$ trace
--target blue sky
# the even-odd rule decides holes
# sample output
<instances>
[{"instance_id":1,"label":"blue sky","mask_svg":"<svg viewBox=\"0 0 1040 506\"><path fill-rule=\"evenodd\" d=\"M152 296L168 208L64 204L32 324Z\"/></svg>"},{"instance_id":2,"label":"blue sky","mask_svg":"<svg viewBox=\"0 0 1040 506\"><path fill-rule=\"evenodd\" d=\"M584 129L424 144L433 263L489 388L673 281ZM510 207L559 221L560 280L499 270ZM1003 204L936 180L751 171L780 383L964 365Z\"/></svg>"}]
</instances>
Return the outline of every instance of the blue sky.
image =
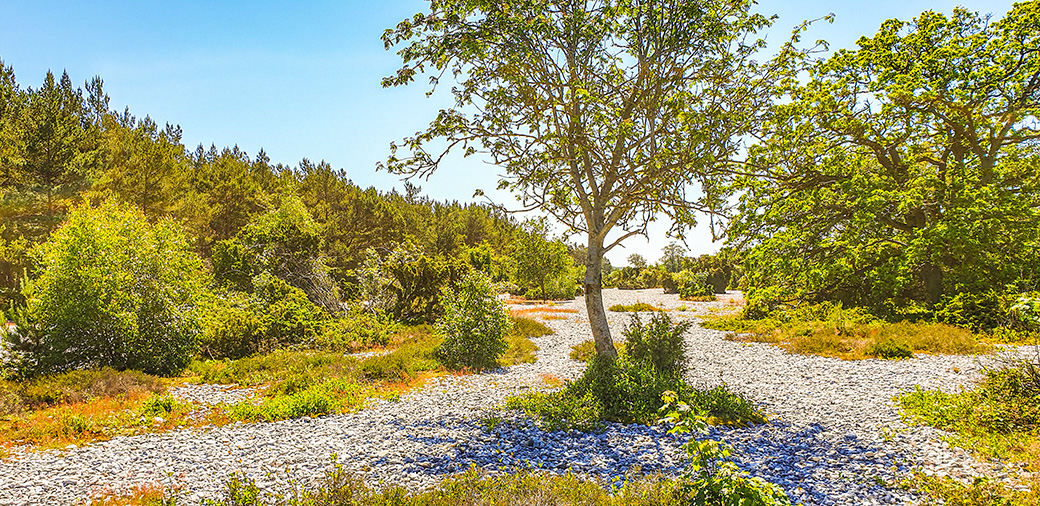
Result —
<instances>
[{"instance_id":1,"label":"blue sky","mask_svg":"<svg viewBox=\"0 0 1040 506\"><path fill-rule=\"evenodd\" d=\"M96 74L102 77L115 109L129 108L134 115L182 125L185 145L238 146L253 155L262 147L273 161L295 166L304 157L345 169L356 184L386 189L401 185L397 177L374 171L375 163L386 158L389 143L423 128L439 109L450 104L446 95L426 99L422 85L383 90L379 80L398 68L399 58L382 47L381 32L424 8L425 2L412 0L370 1L106 1L58 2L6 0L0 5L0 59L14 68L21 86L38 86L47 70L66 71L79 85ZM797 23L834 12L834 24L816 23L804 40L827 39L832 49L851 47L860 36L873 34L885 18L909 19L926 10L950 12L955 5L1001 17L1013 2L1002 0L761 1L758 11L781 16L767 36L769 40L783 40ZM494 189L499 170L477 160L453 160L428 181L420 182L426 194L439 199L470 200L475 188ZM661 222L650 241L635 236L609 256L615 265L623 265L626 255L639 252L653 262L669 239L663 236L667 226ZM687 241L693 254L713 252L720 246L701 228ZM512 201L508 194L489 192L500 201Z\"/></svg>"}]
</instances>

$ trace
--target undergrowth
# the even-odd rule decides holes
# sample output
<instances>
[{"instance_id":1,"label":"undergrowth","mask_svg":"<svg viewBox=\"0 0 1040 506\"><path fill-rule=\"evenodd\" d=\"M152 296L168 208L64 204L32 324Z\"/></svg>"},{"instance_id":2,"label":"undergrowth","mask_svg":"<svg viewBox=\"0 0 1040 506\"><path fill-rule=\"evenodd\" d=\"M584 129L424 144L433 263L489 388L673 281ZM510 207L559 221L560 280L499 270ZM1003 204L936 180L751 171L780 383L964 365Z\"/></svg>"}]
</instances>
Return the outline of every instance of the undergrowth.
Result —
<instances>
[{"instance_id":1,"label":"undergrowth","mask_svg":"<svg viewBox=\"0 0 1040 506\"><path fill-rule=\"evenodd\" d=\"M222 498L216 501L208 500L202 503L208 506L429 506L509 506L521 504L611 506L676 506L688 504L684 489L679 481L655 476L631 476L620 484L605 483L570 473L559 475L533 470L522 470L509 474L490 474L473 468L444 480L434 488L416 492L410 492L399 486L375 488L367 486L361 478L344 470L342 465L337 464L314 489L297 486L285 496L266 497L253 480L240 474L233 475L226 484Z\"/></svg>"},{"instance_id":2,"label":"undergrowth","mask_svg":"<svg viewBox=\"0 0 1040 506\"><path fill-rule=\"evenodd\" d=\"M764 319L748 319L740 315L721 315L702 322L703 327L732 332L727 337L735 340L776 344L791 353L826 356L847 359L864 359L868 358L897 359L910 358L916 353L943 354L979 354L991 352L992 348L978 340L969 330L939 323L908 322L892 323L881 321L857 308L844 308L839 304L823 303L775 313Z\"/></svg>"},{"instance_id":3,"label":"undergrowth","mask_svg":"<svg viewBox=\"0 0 1040 506\"><path fill-rule=\"evenodd\" d=\"M933 426L950 433L947 439L950 444L962 447L986 459L1005 461L1012 470L1021 467L1029 471L1040 471L1040 365L1027 361L1009 363L1005 368L986 370L984 377L975 388L953 393L918 388L896 398L903 410L904 419L909 423ZM946 504L980 505L987 504L1016 505L1037 504L1040 497L1040 482L1031 481L1032 489L1027 492L1009 490L1002 483L982 480L967 484L936 478L920 477L915 486Z\"/></svg>"},{"instance_id":4,"label":"undergrowth","mask_svg":"<svg viewBox=\"0 0 1040 506\"><path fill-rule=\"evenodd\" d=\"M693 413L720 424L762 423L766 419L748 400L731 392L724 386L704 391L689 386L682 379L686 361L682 335L688 329L689 323L673 324L667 313L655 313L652 319L645 323L635 314L625 330L626 346L617 359L596 356L590 362L583 376L555 393L536 392L507 398L507 408L521 410L538 421L544 430L575 429L597 431L605 421L627 423L651 423L656 422L662 393L668 391L678 392L679 399L689 405Z\"/></svg>"}]
</instances>

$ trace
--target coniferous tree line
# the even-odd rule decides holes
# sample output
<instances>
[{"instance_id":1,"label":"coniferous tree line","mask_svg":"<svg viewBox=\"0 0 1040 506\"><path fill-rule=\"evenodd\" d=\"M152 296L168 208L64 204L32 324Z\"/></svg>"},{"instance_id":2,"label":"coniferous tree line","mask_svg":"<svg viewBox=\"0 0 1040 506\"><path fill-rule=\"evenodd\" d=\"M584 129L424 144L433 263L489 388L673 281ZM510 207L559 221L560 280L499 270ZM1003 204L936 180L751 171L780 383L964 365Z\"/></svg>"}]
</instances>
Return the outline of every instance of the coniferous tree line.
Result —
<instances>
[{"instance_id":1,"label":"coniferous tree line","mask_svg":"<svg viewBox=\"0 0 1040 506\"><path fill-rule=\"evenodd\" d=\"M483 269L500 281L516 282L517 264L512 258L514 239L532 235L515 218L484 205L436 201L421 195L418 187L407 185L404 193L361 188L351 181L345 170L304 158L296 167L272 162L263 150L252 156L238 148L197 147L193 150L183 145L180 126L157 124L150 118L112 110L100 77L90 80L80 89L65 72L59 78L49 71L40 87L23 87L16 81L13 68L0 63L0 265L0 309L9 309L21 300L20 283L34 268L28 252L63 222L69 207L81 202L97 203L109 199L135 207L152 222L167 216L183 226L194 250L205 260L222 260L253 219L278 206L280 195L296 195L317 227L311 254L321 258L342 299L361 297L359 272L371 255L384 264L400 249L416 263L427 263L430 270L442 271L459 262ZM573 295L574 283L555 278L574 265L563 244L548 237L543 227L540 239L555 246L554 268L540 278L526 274L514 291L522 293L554 276L553 283L565 285L547 296Z\"/></svg>"}]
</instances>

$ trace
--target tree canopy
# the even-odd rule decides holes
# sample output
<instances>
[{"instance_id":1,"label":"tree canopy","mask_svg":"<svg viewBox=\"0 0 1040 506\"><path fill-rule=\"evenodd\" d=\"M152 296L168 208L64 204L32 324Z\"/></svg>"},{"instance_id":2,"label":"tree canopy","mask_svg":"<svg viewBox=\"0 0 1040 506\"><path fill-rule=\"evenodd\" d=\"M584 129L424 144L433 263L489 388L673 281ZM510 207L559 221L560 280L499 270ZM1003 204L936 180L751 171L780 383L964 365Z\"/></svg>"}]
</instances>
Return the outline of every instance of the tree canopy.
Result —
<instances>
[{"instance_id":1,"label":"tree canopy","mask_svg":"<svg viewBox=\"0 0 1040 506\"><path fill-rule=\"evenodd\" d=\"M696 221L696 213L716 214L725 205L724 180L743 137L756 129L799 54L790 43L773 60L756 60L765 43L754 35L772 22L769 18L750 12L751 2L536 1L514 2L452 0L431 2L429 11L403 21L382 36L388 49L397 45L404 64L383 86L403 86L428 71L433 93L445 75L454 79L455 107L441 111L426 130L393 145L385 168L399 174L428 176L453 148L467 155L481 154L506 171L499 186L514 191L524 205L547 212L571 231L587 236L587 256L584 288L598 353L615 356L602 302L600 265L603 254L634 234L646 234L648 224L660 213L672 218L677 236Z\"/></svg>"},{"instance_id":2,"label":"tree canopy","mask_svg":"<svg viewBox=\"0 0 1040 506\"><path fill-rule=\"evenodd\" d=\"M1040 106L1040 3L1018 3L1005 18L996 21L959 8L950 15L927 11L911 21L887 20L875 36L860 38L857 50L843 50L812 68L809 82L795 91L793 102L779 106L752 158L758 170L742 182L741 214L731 231L731 239L753 246L746 269L751 284L763 299L840 300L848 304L875 306L914 303L931 305L959 292L1001 290L1010 282L1035 286L1040 242L1040 170L1038 117Z\"/></svg>"}]
</instances>

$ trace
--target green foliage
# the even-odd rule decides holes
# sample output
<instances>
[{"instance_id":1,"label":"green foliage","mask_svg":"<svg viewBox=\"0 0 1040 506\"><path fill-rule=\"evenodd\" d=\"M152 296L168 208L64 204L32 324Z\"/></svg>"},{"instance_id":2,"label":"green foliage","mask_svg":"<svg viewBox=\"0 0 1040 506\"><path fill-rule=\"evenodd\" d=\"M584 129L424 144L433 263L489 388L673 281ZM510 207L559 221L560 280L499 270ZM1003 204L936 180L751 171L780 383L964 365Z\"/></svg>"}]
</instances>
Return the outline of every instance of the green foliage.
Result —
<instances>
[{"instance_id":1,"label":"green foliage","mask_svg":"<svg viewBox=\"0 0 1040 506\"><path fill-rule=\"evenodd\" d=\"M1023 360L1005 368L987 370L981 383L971 390L951 394L936 390L924 390L920 388L899 397L898 401L905 412L905 418L915 423L924 424L954 433L951 443L970 449L987 457L1001 459L1016 458L1034 461L1038 458L1036 434L1040 426L1040 404L1036 403L1040 395L1040 365Z\"/></svg>"},{"instance_id":2,"label":"green foliage","mask_svg":"<svg viewBox=\"0 0 1040 506\"><path fill-rule=\"evenodd\" d=\"M623 290L657 288L666 285L674 284L673 276L662 266L655 266L645 267L626 267L612 271L604 280L604 285L610 287L616 287Z\"/></svg>"},{"instance_id":3,"label":"green foliage","mask_svg":"<svg viewBox=\"0 0 1040 506\"><path fill-rule=\"evenodd\" d=\"M733 447L720 441L691 439L684 446L691 460L683 476L683 495L688 504L727 506L768 506L791 505L789 497L779 486L749 475L729 459L733 452ZM676 392L666 392L661 395L664 405L660 408L666 419L674 424L669 433L707 432L707 425L704 419L694 414L689 405L678 400Z\"/></svg>"},{"instance_id":4,"label":"green foliage","mask_svg":"<svg viewBox=\"0 0 1040 506\"><path fill-rule=\"evenodd\" d=\"M141 414L151 417L162 416L167 416L175 411L179 409L184 409L183 404L178 402L172 395L165 393L163 394L154 394L146 399L143 403L140 410Z\"/></svg>"},{"instance_id":5,"label":"green foliage","mask_svg":"<svg viewBox=\"0 0 1040 506\"><path fill-rule=\"evenodd\" d=\"M238 358L247 356L267 346L267 332L269 320L258 297L247 293L235 291L228 291L221 294L207 293L201 300L198 313L202 331L200 342L202 355L211 358Z\"/></svg>"},{"instance_id":6,"label":"green foliage","mask_svg":"<svg viewBox=\"0 0 1040 506\"><path fill-rule=\"evenodd\" d=\"M311 417L348 410L360 409L369 392L366 387L357 383L339 378L327 380L290 393L280 394L265 398L259 405L247 401L229 406L228 414L233 420L250 421L271 421L303 417Z\"/></svg>"},{"instance_id":7,"label":"green foliage","mask_svg":"<svg viewBox=\"0 0 1040 506\"><path fill-rule=\"evenodd\" d=\"M693 324L687 321L674 324L666 313L655 313L648 323L644 325L638 315L634 315L624 332L625 342L625 351L630 360L651 370L653 375L673 379L677 381L683 378L686 372L684 335Z\"/></svg>"},{"instance_id":8,"label":"green foliage","mask_svg":"<svg viewBox=\"0 0 1040 506\"><path fill-rule=\"evenodd\" d=\"M497 367L497 360L507 348L505 337L511 329L511 323L503 306L497 299L488 278L478 271L472 271L461 279L456 289L448 287L443 288L444 315L437 321L436 328L444 340L438 351L438 357L445 366L454 369L467 368L479 371Z\"/></svg>"},{"instance_id":9,"label":"green foliage","mask_svg":"<svg viewBox=\"0 0 1040 506\"><path fill-rule=\"evenodd\" d=\"M587 235L584 291L600 290L602 255L633 234L646 234L650 223L663 213L673 220L672 232L680 237L695 221L695 212L707 211L712 218L726 206L725 182L734 173L725 167L741 148L736 140L759 132L763 114L797 72L795 64L805 55L794 48L800 29L773 59L762 55L766 42L755 37L772 19L752 11L753 2L665 3L578 3L555 6L536 2L514 5L507 9L488 3L451 0L430 3L430 12L409 17L382 35L387 48L397 46L404 66L384 80L384 86L405 86L431 67L453 73L460 85L451 88L454 107L441 111L425 130L392 145L385 169L408 176L428 176L454 147L469 155L482 152L506 170L499 185L515 192L524 204L557 218L568 231ZM602 304L590 303L589 320L600 348L611 340ZM613 243L606 239L613 230L625 230ZM601 300L588 292L589 301Z\"/></svg>"},{"instance_id":10,"label":"green foliage","mask_svg":"<svg viewBox=\"0 0 1040 506\"><path fill-rule=\"evenodd\" d=\"M983 293L963 292L948 296L938 303L935 312L935 318L938 322L969 329L976 332L988 331L1000 326L1005 322L1005 311L1002 310L1000 296L994 291L990 290Z\"/></svg>"},{"instance_id":11,"label":"green foliage","mask_svg":"<svg viewBox=\"0 0 1040 506\"><path fill-rule=\"evenodd\" d=\"M453 286L470 269L465 263L456 258L433 258L403 249L394 251L381 265L393 280L388 289L391 302L389 312L396 320L409 323L431 323L437 320L444 310L442 306L443 287Z\"/></svg>"},{"instance_id":12,"label":"green foliage","mask_svg":"<svg viewBox=\"0 0 1040 506\"><path fill-rule=\"evenodd\" d=\"M752 245L743 266L751 288L777 287L788 300L833 301L868 307L953 303L950 316L969 325L991 326L991 308L976 305L976 294L1019 282L1035 285L1040 259L1040 228L1035 226L1040 200L1040 154L1034 141L1035 127L1020 128L1040 111L1040 96L1034 92L1035 59L1022 57L1023 48L1036 40L1040 4L1020 1L1000 20L958 8L950 15L928 10L910 21L886 20L874 36L860 39L857 49L840 51L811 69L808 82L794 91L791 101L776 105L767 125L764 141L750 150L749 161L763 169L739 183L741 213L729 230L732 241Z\"/></svg>"},{"instance_id":13,"label":"green foliage","mask_svg":"<svg viewBox=\"0 0 1040 506\"><path fill-rule=\"evenodd\" d=\"M723 385L707 391L696 390L685 383L681 377L685 361L682 336L689 324L673 325L667 313L658 313L646 325L634 314L625 330L626 346L617 359L594 354L583 376L557 392L513 397L508 400L507 407L522 410L530 416L537 417L544 428L557 429L570 427L585 430L594 429L603 421L630 423L653 423L657 418L661 395L664 391L676 391L699 414L710 418L713 422L739 424L763 422L764 418L747 399L732 393Z\"/></svg>"},{"instance_id":14,"label":"green foliage","mask_svg":"<svg viewBox=\"0 0 1040 506\"><path fill-rule=\"evenodd\" d=\"M674 276L674 278L680 298L688 300L696 297L709 296L713 296L715 290L709 278L709 273L705 271L694 272L687 270L683 270Z\"/></svg>"},{"instance_id":15,"label":"green foliage","mask_svg":"<svg viewBox=\"0 0 1040 506\"><path fill-rule=\"evenodd\" d=\"M573 298L576 285L574 273L574 265L565 245L560 241L551 239L549 227L544 220L532 220L525 223L521 231L517 232L511 257L514 268L514 278L518 286L525 288L528 296L533 295L542 300L553 298Z\"/></svg>"},{"instance_id":16,"label":"green foliage","mask_svg":"<svg viewBox=\"0 0 1040 506\"><path fill-rule=\"evenodd\" d=\"M357 366L357 359L345 356L341 353L332 353L281 349L265 354L252 356L235 360L196 360L189 365L189 369L202 383L233 384L251 386L272 383L290 382L312 384L317 378L340 377L352 377Z\"/></svg>"},{"instance_id":17,"label":"green foliage","mask_svg":"<svg viewBox=\"0 0 1040 506\"><path fill-rule=\"evenodd\" d=\"M199 327L194 310L205 282L200 259L190 251L182 230L174 223L164 219L152 226L138 211L109 201L97 208L84 206L73 209L67 222L33 253L39 261L38 275L26 285L26 307L17 313L18 330L7 337L17 354L19 370L27 376L109 366L119 369L137 369L154 374L173 374L183 369L198 348Z\"/></svg>"},{"instance_id":18,"label":"green foliage","mask_svg":"<svg viewBox=\"0 0 1040 506\"><path fill-rule=\"evenodd\" d=\"M264 288L256 285L256 277L274 277L302 291L310 301L319 306L332 316L341 313L338 291L321 256L322 238L320 229L299 197L291 193L278 195L278 206L256 216L232 239L217 243L213 256L214 275L218 282L236 290L251 292Z\"/></svg>"}]
</instances>

